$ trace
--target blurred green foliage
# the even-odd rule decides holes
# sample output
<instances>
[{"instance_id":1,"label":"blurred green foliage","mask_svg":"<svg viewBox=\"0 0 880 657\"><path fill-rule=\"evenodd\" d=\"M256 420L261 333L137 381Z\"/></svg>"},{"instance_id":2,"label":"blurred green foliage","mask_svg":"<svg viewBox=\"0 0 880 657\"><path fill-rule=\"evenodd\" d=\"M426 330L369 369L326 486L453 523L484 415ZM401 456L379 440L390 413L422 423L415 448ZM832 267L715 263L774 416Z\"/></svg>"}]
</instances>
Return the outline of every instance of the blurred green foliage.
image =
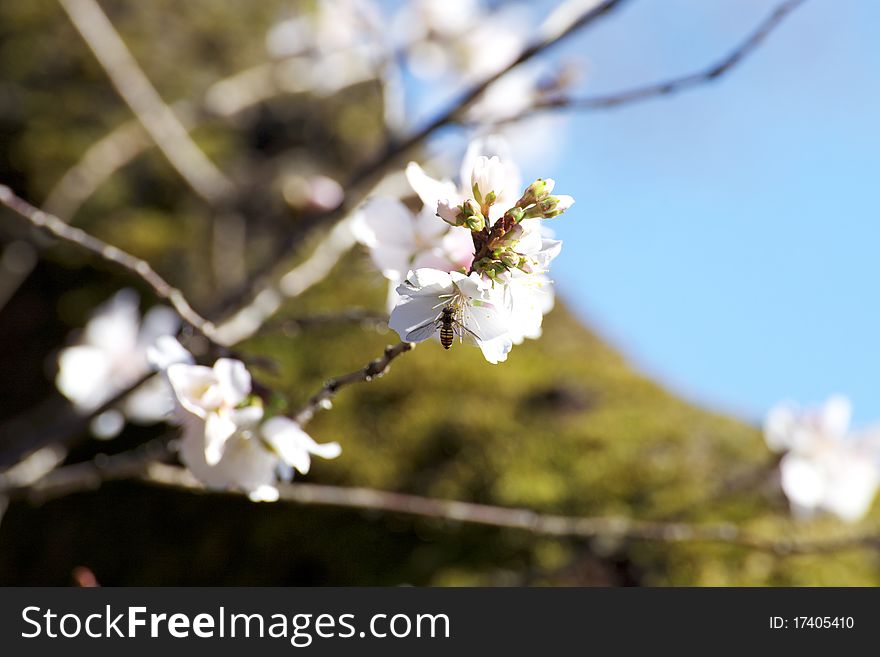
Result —
<instances>
[{"instance_id":1,"label":"blurred green foliage","mask_svg":"<svg viewBox=\"0 0 880 657\"><path fill-rule=\"evenodd\" d=\"M560 304L546 319L544 338L516 347L505 365L488 366L474 349L457 345L448 353L431 341L398 359L383 379L346 388L308 427L318 441L340 440L345 450L339 460L315 463L309 479L577 515L607 515L695 521L730 520L771 536L826 536L845 530L833 519L794 523L772 477L759 476L771 459L756 428L694 407L638 374ZM735 547L547 539L520 532L385 515L282 505L254 505L239 497L187 494L127 483L116 483L35 507L14 503L0 526L0 583L67 583L73 566L88 565L104 584L410 584L880 585L877 554L871 551L783 558ZM55 1L0 3L0 178L38 202L93 141L131 117ZM211 157L266 203L267 212L249 218L247 262L256 267L283 231L296 229L301 216L277 202L277 176L292 159L341 179L381 144L379 93L366 83L323 100L297 95L276 99L237 118L234 124L207 123L194 134ZM279 1L249 3L155 0L135 3L119 0L102 4L165 99L198 98L212 82L264 60L263 35L269 24L296 5ZM151 149L114 176L76 216L77 224L151 261L204 309L226 292L211 273L210 238L213 213L194 197L157 152ZM69 328L82 325L92 308L114 289L132 283L77 253L54 248L0 317L0 338L40 334L35 347L4 354L5 367L31 372L27 385L9 394L18 409L38 402L51 388L41 366ZM243 355L268 357L278 369L253 369L258 381L284 393L294 411L329 377L362 367L397 336L343 323L286 335L275 322L240 348ZM293 317L351 307L383 308L386 286L364 255L354 251L338 265L332 276L282 310ZM104 451L158 434L159 429L133 429ZM354 110L365 119L356 131L344 129Z\"/></svg>"}]
</instances>

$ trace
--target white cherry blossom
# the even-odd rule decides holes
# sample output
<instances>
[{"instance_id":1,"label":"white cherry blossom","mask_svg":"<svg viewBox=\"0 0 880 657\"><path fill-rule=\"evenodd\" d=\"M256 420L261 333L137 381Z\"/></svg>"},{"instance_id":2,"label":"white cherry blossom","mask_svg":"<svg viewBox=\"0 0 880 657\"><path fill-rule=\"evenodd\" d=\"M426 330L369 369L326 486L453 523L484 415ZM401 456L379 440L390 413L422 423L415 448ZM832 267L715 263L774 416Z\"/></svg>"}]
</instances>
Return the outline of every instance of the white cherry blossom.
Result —
<instances>
[{"instance_id":1,"label":"white cherry blossom","mask_svg":"<svg viewBox=\"0 0 880 657\"><path fill-rule=\"evenodd\" d=\"M221 357L212 368L198 365L179 364L171 365L167 370L167 376L178 402L178 419L185 423L190 420L189 415L194 416L203 422L203 447L205 459L209 466L216 465L223 456L227 442L238 430L252 428L262 419L263 411L261 404L248 403L251 390L251 376L241 361Z\"/></svg>"},{"instance_id":2,"label":"white cherry blossom","mask_svg":"<svg viewBox=\"0 0 880 657\"><path fill-rule=\"evenodd\" d=\"M541 337L543 317L554 308L555 297L552 283L546 275L538 273L528 274L518 270L513 270L507 274L504 290L509 299L507 303L510 309L511 316L509 322L508 334L513 344L517 345L522 343L525 339L537 339Z\"/></svg>"},{"instance_id":3,"label":"white cherry blossom","mask_svg":"<svg viewBox=\"0 0 880 657\"><path fill-rule=\"evenodd\" d=\"M155 306L140 320L138 293L130 289L123 289L96 310L83 330L79 343L61 350L58 359L58 371L55 382L60 392L71 401L78 412L89 414L148 374L151 368L147 355L148 351L157 339L173 336L179 328L179 320L172 310L163 306ZM172 396L160 377L155 377L142 385L122 402L119 410L111 409L96 418L92 427L97 436L107 438L116 435L124 425L125 417L137 423L148 424L160 421L173 409Z\"/></svg>"},{"instance_id":4,"label":"white cherry blossom","mask_svg":"<svg viewBox=\"0 0 880 657\"><path fill-rule=\"evenodd\" d=\"M251 377L241 361L221 358L211 368L197 365L174 364L168 368L167 375L178 401L177 420L183 429L179 447L180 459L198 480L210 488L244 490L253 501L276 501L279 495L276 484L279 479L289 480L295 470L305 475L309 470L312 455L328 459L336 458L342 451L338 443L318 444L293 420L278 416L263 422L263 409L261 403L251 397Z\"/></svg>"},{"instance_id":5,"label":"white cherry blossom","mask_svg":"<svg viewBox=\"0 0 880 657\"><path fill-rule=\"evenodd\" d=\"M809 515L819 510L824 510L850 522L859 520L869 512L880 483L880 473L875 431L854 433L850 428L852 410L849 400L841 396L832 396L820 408L803 410L793 404L783 403L771 410L765 421L764 433L768 446L775 451L784 453L780 463L781 485L795 512L800 515Z\"/></svg>"},{"instance_id":6,"label":"white cherry blossom","mask_svg":"<svg viewBox=\"0 0 880 657\"><path fill-rule=\"evenodd\" d=\"M502 287L483 280L477 273L467 275L457 272L448 272L425 268L408 273L407 280L396 289L401 298L391 314L388 325L399 334L404 341L421 342L435 335L438 329L436 323L444 306L453 307L457 332L461 338L480 347L487 361L494 364L505 361L513 343L508 336L510 312L503 297Z\"/></svg>"}]
</instances>

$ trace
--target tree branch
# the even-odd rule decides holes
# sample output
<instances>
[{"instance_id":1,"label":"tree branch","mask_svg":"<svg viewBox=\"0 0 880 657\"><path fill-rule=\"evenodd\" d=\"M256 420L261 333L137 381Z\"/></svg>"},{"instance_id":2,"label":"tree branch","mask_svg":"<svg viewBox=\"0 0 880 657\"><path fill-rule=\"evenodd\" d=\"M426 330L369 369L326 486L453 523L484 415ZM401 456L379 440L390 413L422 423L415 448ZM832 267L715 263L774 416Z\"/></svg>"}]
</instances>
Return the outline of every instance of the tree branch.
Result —
<instances>
[{"instance_id":1,"label":"tree branch","mask_svg":"<svg viewBox=\"0 0 880 657\"><path fill-rule=\"evenodd\" d=\"M432 498L366 488L295 483L278 485L281 501L307 506L322 506L408 515L445 521L517 530L543 536L622 541L644 541L671 544L719 544L766 552L779 556L834 553L844 550L877 549L880 545L880 530L853 532L819 539L794 537L774 538L752 532L732 523L723 522L700 524L643 520L620 517L580 517L538 513L531 510ZM164 454L158 445L142 450L136 450L58 469L37 483L25 488L5 487L0 479L0 496L13 500L25 500L35 503L81 491L94 490L106 481L137 479L149 484L193 492L234 495L240 492L208 490L185 469L156 462Z\"/></svg>"},{"instance_id":2,"label":"tree branch","mask_svg":"<svg viewBox=\"0 0 880 657\"><path fill-rule=\"evenodd\" d=\"M546 111L563 109L586 110L606 109L643 101L653 98L676 94L718 80L733 69L755 51L789 14L802 5L807 0L788 0L781 4L753 30L751 34L722 60L698 72L665 81L610 94L581 98L557 98L539 102L523 112L499 121L494 125L501 125L515 122Z\"/></svg>"},{"instance_id":3,"label":"tree branch","mask_svg":"<svg viewBox=\"0 0 880 657\"><path fill-rule=\"evenodd\" d=\"M57 217L42 211L19 197L8 186L0 185L0 202L38 228L58 239L95 255L104 260L112 263L146 283L158 297L169 302L185 322L216 344L216 332L214 324L204 318L193 309L180 290L167 282L153 269L149 263L95 237L78 228L70 226Z\"/></svg>"},{"instance_id":4,"label":"tree branch","mask_svg":"<svg viewBox=\"0 0 880 657\"><path fill-rule=\"evenodd\" d=\"M401 342L396 345L386 347L382 356L372 361L363 368L343 376L328 380L323 386L294 417L295 421L302 427L309 422L320 408L329 408L329 404L340 388L358 382L368 382L383 375L388 371L390 364L396 357L413 349L416 344L405 342Z\"/></svg>"},{"instance_id":5,"label":"tree branch","mask_svg":"<svg viewBox=\"0 0 880 657\"><path fill-rule=\"evenodd\" d=\"M233 185L197 146L171 109L167 106L142 70L105 14L95 0L58 0L71 21L108 75L115 88L171 164L198 195L213 206L233 192Z\"/></svg>"}]
</instances>

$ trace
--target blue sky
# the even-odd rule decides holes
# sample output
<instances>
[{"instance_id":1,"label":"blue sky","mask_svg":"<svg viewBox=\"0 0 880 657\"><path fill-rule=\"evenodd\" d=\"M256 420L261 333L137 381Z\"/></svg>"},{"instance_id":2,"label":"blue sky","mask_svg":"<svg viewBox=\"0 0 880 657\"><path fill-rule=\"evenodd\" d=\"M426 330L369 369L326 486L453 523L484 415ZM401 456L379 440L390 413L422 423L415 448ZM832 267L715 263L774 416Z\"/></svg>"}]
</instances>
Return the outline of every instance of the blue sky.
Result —
<instances>
[{"instance_id":1,"label":"blue sky","mask_svg":"<svg viewBox=\"0 0 880 657\"><path fill-rule=\"evenodd\" d=\"M781 398L815 403L838 391L854 399L858 424L880 419L879 352L880 320L873 263L880 240L877 176L880 172L880 39L880 3L808 0L746 61L714 85L620 109L571 115L557 153L523 162L527 176L555 177L558 191L575 195L578 204L553 226L566 245L552 272L563 296L581 317L645 372L699 403L755 421ZM772 0L632 0L622 9L552 54L586 59L591 67L582 92L593 95L689 73L716 61L740 41L778 4ZM418 92L419 115L427 110Z\"/></svg>"},{"instance_id":2,"label":"blue sky","mask_svg":"<svg viewBox=\"0 0 880 657\"><path fill-rule=\"evenodd\" d=\"M572 116L571 134L554 175L559 190L574 190L578 209L555 226L567 245L553 272L564 295L583 317L644 370L696 401L755 420L782 397L811 403L839 390L854 398L858 423L880 419L880 309L877 302L878 199L880 166L880 45L875 28L880 22L880 3L812 0L793 14L749 60L711 87L618 110ZM565 47L593 62L587 91L597 93L688 72L720 57L776 4L770 1L666 0L633 2L619 14Z\"/></svg>"}]
</instances>

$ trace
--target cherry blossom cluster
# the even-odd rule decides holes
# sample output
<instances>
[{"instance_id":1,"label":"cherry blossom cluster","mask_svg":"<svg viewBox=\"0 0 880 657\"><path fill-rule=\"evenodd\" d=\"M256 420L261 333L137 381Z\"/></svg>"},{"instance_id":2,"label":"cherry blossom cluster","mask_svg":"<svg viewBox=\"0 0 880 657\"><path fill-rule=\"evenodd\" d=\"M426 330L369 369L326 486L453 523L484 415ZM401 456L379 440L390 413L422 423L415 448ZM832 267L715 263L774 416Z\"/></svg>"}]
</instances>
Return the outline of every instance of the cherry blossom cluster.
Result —
<instances>
[{"instance_id":1,"label":"cherry blossom cluster","mask_svg":"<svg viewBox=\"0 0 880 657\"><path fill-rule=\"evenodd\" d=\"M173 311L160 305L150 309L141 323L136 292L125 289L97 309L83 331L80 342L59 352L57 386L80 413L91 414L139 381L148 377L115 408L99 413L91 424L96 437L111 438L121 431L126 419L142 425L168 421L182 428L178 451L181 461L207 488L241 490L255 501L276 501L280 495L275 483L292 479L294 470L307 475L313 455L332 460L342 452L338 443L317 444L294 420L282 416L266 417L261 397L253 394L251 376L242 361L221 357L210 367L195 364L195 359L174 337L180 324Z\"/></svg>"},{"instance_id":2,"label":"cherry blossom cluster","mask_svg":"<svg viewBox=\"0 0 880 657\"><path fill-rule=\"evenodd\" d=\"M420 342L437 334L446 308L453 319L456 337L478 345L489 363L504 362L513 345L540 337L543 316L553 308L554 292L546 270L561 248L561 242L553 239L541 222L564 213L574 202L570 196L554 196L552 179L538 179L522 191L518 169L505 154L505 145L492 137L475 141L469 147L462 165L459 183L431 178L417 163L409 163L406 172L408 182L422 203L421 210L414 214L400 201L379 198L368 202L355 219L353 229L358 240L368 248L373 262L390 282L389 303L390 325L405 341Z\"/></svg>"},{"instance_id":3,"label":"cherry blossom cluster","mask_svg":"<svg viewBox=\"0 0 880 657\"><path fill-rule=\"evenodd\" d=\"M880 444L877 430L851 431L852 408L850 401L843 396L833 396L818 408L802 409L792 403L782 403L771 410L766 417L764 431L767 444L773 451L783 454L780 463L780 474L782 488L796 515L809 516L818 511L825 511L847 521L854 522L864 517L871 507L880 483Z\"/></svg>"}]
</instances>

